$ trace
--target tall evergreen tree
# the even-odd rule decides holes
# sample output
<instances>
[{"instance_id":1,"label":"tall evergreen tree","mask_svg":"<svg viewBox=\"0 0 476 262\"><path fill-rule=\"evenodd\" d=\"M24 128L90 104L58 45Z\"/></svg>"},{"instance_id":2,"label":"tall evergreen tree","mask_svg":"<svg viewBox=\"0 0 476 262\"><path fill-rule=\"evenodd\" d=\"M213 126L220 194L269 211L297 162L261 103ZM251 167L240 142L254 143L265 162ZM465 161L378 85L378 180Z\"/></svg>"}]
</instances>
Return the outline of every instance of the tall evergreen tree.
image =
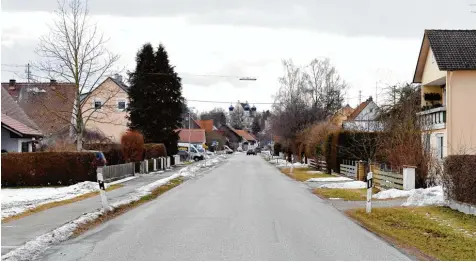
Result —
<instances>
[{"instance_id":1,"label":"tall evergreen tree","mask_svg":"<svg viewBox=\"0 0 476 262\"><path fill-rule=\"evenodd\" d=\"M251 129L252 133L256 135L257 134L261 131L261 127L260 124L258 116L257 118L256 116L253 120L253 121Z\"/></svg>"},{"instance_id":2,"label":"tall evergreen tree","mask_svg":"<svg viewBox=\"0 0 476 262\"><path fill-rule=\"evenodd\" d=\"M182 93L181 79L170 64L167 53L162 43L155 52L151 44L147 42L138 52L136 58L136 66L135 71L129 74L129 80L131 85L129 91L130 104L128 109L129 113L129 128L140 131L144 136L146 143L164 143L169 155L177 153L177 143L179 138L175 130L180 127L184 101Z\"/></svg>"}]
</instances>

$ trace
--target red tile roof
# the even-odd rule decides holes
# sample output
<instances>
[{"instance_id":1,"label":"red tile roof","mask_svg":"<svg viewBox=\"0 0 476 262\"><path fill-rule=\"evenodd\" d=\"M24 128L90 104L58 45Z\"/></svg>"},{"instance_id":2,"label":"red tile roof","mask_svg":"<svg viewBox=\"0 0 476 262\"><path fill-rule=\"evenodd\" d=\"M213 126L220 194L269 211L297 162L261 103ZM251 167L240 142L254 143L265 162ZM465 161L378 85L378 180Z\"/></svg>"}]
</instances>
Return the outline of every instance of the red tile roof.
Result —
<instances>
[{"instance_id":1,"label":"red tile roof","mask_svg":"<svg viewBox=\"0 0 476 262\"><path fill-rule=\"evenodd\" d=\"M213 131L213 127L214 125L213 120L198 120L196 121L202 129L204 129L208 132Z\"/></svg>"},{"instance_id":2,"label":"red tile roof","mask_svg":"<svg viewBox=\"0 0 476 262\"><path fill-rule=\"evenodd\" d=\"M256 140L251 134L244 130L235 130L237 129L233 130L239 135L245 139L245 140L250 141L256 141Z\"/></svg>"},{"instance_id":3,"label":"red tile roof","mask_svg":"<svg viewBox=\"0 0 476 262\"><path fill-rule=\"evenodd\" d=\"M355 120L355 119L365 108L368 104L372 102L372 99L370 98L360 104L350 115L349 117L348 115L347 121Z\"/></svg>"},{"instance_id":4,"label":"red tile roof","mask_svg":"<svg viewBox=\"0 0 476 262\"><path fill-rule=\"evenodd\" d=\"M7 128L21 135L39 136L43 136L41 132L35 129L31 128L24 124L2 113L1 116L1 124Z\"/></svg>"},{"instance_id":5,"label":"red tile roof","mask_svg":"<svg viewBox=\"0 0 476 262\"><path fill-rule=\"evenodd\" d=\"M205 130L203 129L178 129L179 135L179 142L184 143L188 143L190 138L190 143L202 143L202 144L206 143L206 139Z\"/></svg>"},{"instance_id":6,"label":"red tile roof","mask_svg":"<svg viewBox=\"0 0 476 262\"><path fill-rule=\"evenodd\" d=\"M73 114L73 107L77 92L74 84L66 83L16 83L13 85L9 83L2 83L2 88L6 90L35 124L39 127L43 134L47 135L61 132L70 127Z\"/></svg>"}]
</instances>

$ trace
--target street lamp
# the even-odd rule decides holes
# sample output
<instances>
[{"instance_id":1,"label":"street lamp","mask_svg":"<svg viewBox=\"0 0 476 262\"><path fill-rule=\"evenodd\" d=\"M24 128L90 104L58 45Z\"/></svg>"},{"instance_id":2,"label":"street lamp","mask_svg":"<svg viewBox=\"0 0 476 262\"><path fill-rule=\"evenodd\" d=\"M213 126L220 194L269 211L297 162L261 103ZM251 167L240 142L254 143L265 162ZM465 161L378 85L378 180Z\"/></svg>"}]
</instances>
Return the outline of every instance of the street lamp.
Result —
<instances>
[{"instance_id":1,"label":"street lamp","mask_svg":"<svg viewBox=\"0 0 476 262\"><path fill-rule=\"evenodd\" d=\"M188 158L190 162L191 159L191 131L192 133L191 128L191 110L194 110L195 108L196 107L191 107L188 109L189 117L189 139L188 154Z\"/></svg>"}]
</instances>

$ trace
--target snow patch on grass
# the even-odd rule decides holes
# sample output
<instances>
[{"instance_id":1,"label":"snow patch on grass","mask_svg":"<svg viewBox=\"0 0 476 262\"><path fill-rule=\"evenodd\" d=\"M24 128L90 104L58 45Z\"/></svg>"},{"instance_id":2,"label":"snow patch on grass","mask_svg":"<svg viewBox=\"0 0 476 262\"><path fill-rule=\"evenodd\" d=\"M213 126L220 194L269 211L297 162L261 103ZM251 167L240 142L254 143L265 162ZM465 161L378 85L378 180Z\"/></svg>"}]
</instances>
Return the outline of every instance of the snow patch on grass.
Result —
<instances>
[{"instance_id":1,"label":"snow patch on grass","mask_svg":"<svg viewBox=\"0 0 476 262\"><path fill-rule=\"evenodd\" d=\"M396 189L390 189L382 191L381 191L378 193L373 195L372 198L377 199L390 199L395 198L408 197L414 193L414 190L408 190L408 191Z\"/></svg>"},{"instance_id":2,"label":"snow patch on grass","mask_svg":"<svg viewBox=\"0 0 476 262\"><path fill-rule=\"evenodd\" d=\"M337 183L333 183L325 184L318 187L321 188L327 188L346 189L355 189L366 188L367 186L368 185L364 182L360 181L353 181L349 182Z\"/></svg>"},{"instance_id":3,"label":"snow patch on grass","mask_svg":"<svg viewBox=\"0 0 476 262\"><path fill-rule=\"evenodd\" d=\"M352 181L352 179L344 177L325 177L323 178L312 178L307 180L306 182L331 182L348 181Z\"/></svg>"}]
</instances>

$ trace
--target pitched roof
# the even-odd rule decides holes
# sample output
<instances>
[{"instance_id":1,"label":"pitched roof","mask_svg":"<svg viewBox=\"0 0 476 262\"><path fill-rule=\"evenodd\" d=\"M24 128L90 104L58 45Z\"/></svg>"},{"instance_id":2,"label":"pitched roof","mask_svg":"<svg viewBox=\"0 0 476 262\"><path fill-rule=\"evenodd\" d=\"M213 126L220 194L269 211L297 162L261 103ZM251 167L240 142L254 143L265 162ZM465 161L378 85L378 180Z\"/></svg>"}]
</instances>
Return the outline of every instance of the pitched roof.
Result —
<instances>
[{"instance_id":1,"label":"pitched roof","mask_svg":"<svg viewBox=\"0 0 476 262\"><path fill-rule=\"evenodd\" d=\"M204 129L208 132L213 131L214 127L213 120L196 120L197 124L202 128L200 129Z\"/></svg>"},{"instance_id":2,"label":"pitched roof","mask_svg":"<svg viewBox=\"0 0 476 262\"><path fill-rule=\"evenodd\" d=\"M39 128L34 121L30 119L26 113L23 110L13 99L9 94L4 88L1 88L1 111L2 115L6 115L12 118L33 129L39 129Z\"/></svg>"},{"instance_id":3,"label":"pitched roof","mask_svg":"<svg viewBox=\"0 0 476 262\"><path fill-rule=\"evenodd\" d=\"M15 83L13 86L8 83L2 83L2 87L7 91L29 117L39 128L44 135L53 134L63 131L70 126L73 114L73 106L75 102L77 91L74 84L70 83Z\"/></svg>"},{"instance_id":4,"label":"pitched roof","mask_svg":"<svg viewBox=\"0 0 476 262\"><path fill-rule=\"evenodd\" d=\"M118 78L117 76L115 77L107 77L109 78L122 89L127 93L130 87L125 84L122 80L122 77Z\"/></svg>"},{"instance_id":5,"label":"pitched roof","mask_svg":"<svg viewBox=\"0 0 476 262\"><path fill-rule=\"evenodd\" d=\"M234 129L235 132L243 138L248 141L256 141L256 140L251 134L244 130L238 130Z\"/></svg>"},{"instance_id":6,"label":"pitched roof","mask_svg":"<svg viewBox=\"0 0 476 262\"><path fill-rule=\"evenodd\" d=\"M175 131L179 132L179 142L184 143L188 143L189 141L192 143L205 143L206 141L205 129L178 129Z\"/></svg>"},{"instance_id":7,"label":"pitched roof","mask_svg":"<svg viewBox=\"0 0 476 262\"><path fill-rule=\"evenodd\" d=\"M428 37L429 43L435 57L437 63L440 70L445 71L476 69L476 30L425 30L425 36Z\"/></svg>"},{"instance_id":8,"label":"pitched roof","mask_svg":"<svg viewBox=\"0 0 476 262\"><path fill-rule=\"evenodd\" d=\"M39 130L31 128L7 115L2 113L1 118L1 124L14 132L19 134L20 135L43 136L42 135L42 134Z\"/></svg>"},{"instance_id":9,"label":"pitched roof","mask_svg":"<svg viewBox=\"0 0 476 262\"><path fill-rule=\"evenodd\" d=\"M355 120L355 119L367 106L369 104L372 102L372 98L370 96L370 98L363 102L348 116L347 121L350 121Z\"/></svg>"}]
</instances>

